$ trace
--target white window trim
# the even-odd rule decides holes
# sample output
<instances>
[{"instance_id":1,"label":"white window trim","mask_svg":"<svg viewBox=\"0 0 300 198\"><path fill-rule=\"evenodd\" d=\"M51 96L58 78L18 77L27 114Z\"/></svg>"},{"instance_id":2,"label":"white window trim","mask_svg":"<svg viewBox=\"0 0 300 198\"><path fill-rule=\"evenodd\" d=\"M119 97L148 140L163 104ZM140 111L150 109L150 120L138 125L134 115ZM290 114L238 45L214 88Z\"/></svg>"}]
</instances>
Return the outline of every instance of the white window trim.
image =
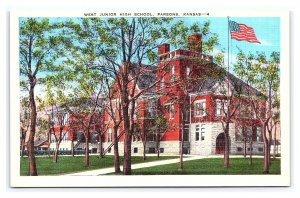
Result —
<instances>
[{"instance_id":1,"label":"white window trim","mask_svg":"<svg viewBox=\"0 0 300 198\"><path fill-rule=\"evenodd\" d=\"M256 127L256 141L258 142L263 142L262 137L262 127L258 127L260 126ZM260 134L258 134L258 131L260 131ZM259 129L261 130L258 130ZM260 140L261 141L259 141L259 140Z\"/></svg>"},{"instance_id":2,"label":"white window trim","mask_svg":"<svg viewBox=\"0 0 300 198\"><path fill-rule=\"evenodd\" d=\"M173 64L170 64L170 82L173 82L175 77L175 68Z\"/></svg>"},{"instance_id":3,"label":"white window trim","mask_svg":"<svg viewBox=\"0 0 300 198\"><path fill-rule=\"evenodd\" d=\"M172 120L174 119L175 111L175 109L174 104L169 104L169 119ZM173 110L173 115L171 118L171 107Z\"/></svg>"},{"instance_id":4,"label":"white window trim","mask_svg":"<svg viewBox=\"0 0 300 198\"><path fill-rule=\"evenodd\" d=\"M196 100L194 103L194 117L203 117L207 115L206 112L206 99L202 99L200 100ZM203 114L200 113L199 115L196 114L197 110L196 109L197 104L203 104L204 101L205 107L203 109ZM200 108L199 111L201 112Z\"/></svg>"},{"instance_id":5,"label":"white window trim","mask_svg":"<svg viewBox=\"0 0 300 198\"><path fill-rule=\"evenodd\" d=\"M190 67L187 66L186 69L186 78L189 78L191 70Z\"/></svg>"},{"instance_id":6,"label":"white window trim","mask_svg":"<svg viewBox=\"0 0 300 198\"><path fill-rule=\"evenodd\" d=\"M112 141L112 129L110 128L109 127L108 131L107 135L108 133L107 138L107 142L113 142ZM109 141L109 140L110 140L111 141Z\"/></svg>"},{"instance_id":7,"label":"white window trim","mask_svg":"<svg viewBox=\"0 0 300 198\"><path fill-rule=\"evenodd\" d=\"M196 142L201 141L201 128L200 124L196 124L195 127L195 140ZM198 134L198 138L199 138L197 141L197 132Z\"/></svg>"},{"instance_id":8,"label":"white window trim","mask_svg":"<svg viewBox=\"0 0 300 198\"><path fill-rule=\"evenodd\" d=\"M222 99L216 99L215 102L216 100L216 105L215 116L224 116L226 111L227 114L228 110L228 100L223 100L222 102ZM220 103L220 114L217 114L218 104L219 101ZM222 106L224 103L224 112Z\"/></svg>"}]
</instances>

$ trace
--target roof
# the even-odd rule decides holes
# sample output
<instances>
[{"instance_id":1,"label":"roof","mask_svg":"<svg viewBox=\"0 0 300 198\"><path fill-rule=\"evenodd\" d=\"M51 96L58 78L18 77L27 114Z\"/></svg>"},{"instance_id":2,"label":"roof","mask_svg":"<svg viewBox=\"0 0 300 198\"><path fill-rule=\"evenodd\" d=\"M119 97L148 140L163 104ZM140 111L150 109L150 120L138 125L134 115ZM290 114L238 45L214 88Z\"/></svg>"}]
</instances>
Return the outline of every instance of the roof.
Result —
<instances>
[{"instance_id":1,"label":"roof","mask_svg":"<svg viewBox=\"0 0 300 198\"><path fill-rule=\"evenodd\" d=\"M217 83L221 83L229 79L230 84L231 84L236 92L239 92L244 95L247 95L248 90L247 87L250 87L252 94L257 97L265 97L265 95L256 89L252 87L234 75L228 72L223 68L216 64L212 63L208 63L205 67L207 67L202 71L208 74L205 80L201 80L197 81L197 83L193 85L191 92L194 93L199 93L214 92L214 87ZM156 66L144 65L133 64L129 74L134 78L137 74L138 76L137 84L140 89L147 89L149 86L154 84L156 80L156 74L157 68ZM147 93L152 93L152 94L156 93L155 85L149 89L144 92ZM206 69L209 68L214 68L214 74L211 74L213 69ZM213 75L216 77L211 77Z\"/></svg>"},{"instance_id":2,"label":"roof","mask_svg":"<svg viewBox=\"0 0 300 198\"><path fill-rule=\"evenodd\" d=\"M140 64L142 65L134 64L133 65L132 69L129 70L131 77L135 78L136 77L138 76L137 80L137 84L138 88L142 90L146 89L145 92L146 93L155 93L155 86L150 87L152 88L147 88L150 86L154 84L156 80L156 75L157 67L155 66Z\"/></svg>"},{"instance_id":3,"label":"roof","mask_svg":"<svg viewBox=\"0 0 300 198\"><path fill-rule=\"evenodd\" d=\"M41 146L45 143L49 143L48 142L46 138L39 138L34 141L34 146L37 147Z\"/></svg>"},{"instance_id":4,"label":"roof","mask_svg":"<svg viewBox=\"0 0 300 198\"><path fill-rule=\"evenodd\" d=\"M192 93L197 93L214 92L215 86L218 83L227 82L227 79L229 79L229 82L233 88L236 92L240 92L243 95L247 95L249 90L245 87L250 87L252 94L258 97L266 97L261 92L254 88L249 85L234 75L230 73L229 73L223 68L215 64L214 65L216 70L215 73L216 78L212 77L208 77L198 82L192 89Z\"/></svg>"}]
</instances>

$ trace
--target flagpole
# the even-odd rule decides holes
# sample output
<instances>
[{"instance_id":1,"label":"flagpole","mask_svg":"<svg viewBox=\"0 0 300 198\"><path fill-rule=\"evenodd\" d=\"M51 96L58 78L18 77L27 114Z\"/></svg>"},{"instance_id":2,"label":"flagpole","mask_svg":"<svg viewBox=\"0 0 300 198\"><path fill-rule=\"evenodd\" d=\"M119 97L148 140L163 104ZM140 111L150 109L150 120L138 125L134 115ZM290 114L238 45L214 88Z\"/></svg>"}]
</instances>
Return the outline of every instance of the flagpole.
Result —
<instances>
[{"instance_id":1,"label":"flagpole","mask_svg":"<svg viewBox=\"0 0 300 198\"><path fill-rule=\"evenodd\" d=\"M230 50L229 49L230 35L229 19L229 16L227 16L228 24L227 22L228 28L228 44L227 49L228 51L227 56L228 54L227 67L227 80L228 92L228 96L229 94L229 59L230 55L229 57Z\"/></svg>"},{"instance_id":2,"label":"flagpole","mask_svg":"<svg viewBox=\"0 0 300 198\"><path fill-rule=\"evenodd\" d=\"M227 25L228 23L228 48L227 46L228 52L228 58L227 69L229 73L229 51L230 53L229 48L230 37L229 39L230 35L230 31L229 27L230 29L229 24L229 16L227 16L228 21Z\"/></svg>"}]
</instances>

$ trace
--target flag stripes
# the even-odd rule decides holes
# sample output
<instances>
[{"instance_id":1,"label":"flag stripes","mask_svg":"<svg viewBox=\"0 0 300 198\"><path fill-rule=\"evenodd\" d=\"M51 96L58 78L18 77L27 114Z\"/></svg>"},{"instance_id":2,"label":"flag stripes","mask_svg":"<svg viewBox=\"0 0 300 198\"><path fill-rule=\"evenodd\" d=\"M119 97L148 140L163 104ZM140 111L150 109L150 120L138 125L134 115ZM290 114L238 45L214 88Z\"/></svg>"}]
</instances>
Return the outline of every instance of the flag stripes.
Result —
<instances>
[{"instance_id":1,"label":"flag stripes","mask_svg":"<svg viewBox=\"0 0 300 198\"><path fill-rule=\"evenodd\" d=\"M242 41L242 40L254 43L260 43L260 42L256 37L253 28L247 26L243 24L239 24L233 21L229 21L229 30L230 28L231 39L236 39L234 40Z\"/></svg>"}]
</instances>

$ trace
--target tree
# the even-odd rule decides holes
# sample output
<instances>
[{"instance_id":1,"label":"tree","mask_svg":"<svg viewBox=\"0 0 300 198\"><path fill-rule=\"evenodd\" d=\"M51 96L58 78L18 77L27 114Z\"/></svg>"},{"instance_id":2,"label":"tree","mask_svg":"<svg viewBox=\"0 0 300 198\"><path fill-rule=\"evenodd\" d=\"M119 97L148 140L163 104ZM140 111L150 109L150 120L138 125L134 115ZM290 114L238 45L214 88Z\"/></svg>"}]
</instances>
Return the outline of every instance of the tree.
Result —
<instances>
[{"instance_id":1,"label":"tree","mask_svg":"<svg viewBox=\"0 0 300 198\"><path fill-rule=\"evenodd\" d=\"M235 66L235 71L239 76L264 94L259 100L266 102L256 102L257 100L249 90L248 96L251 100L251 105L254 111L256 116L259 120L262 127L262 135L264 146L264 160L263 173L269 173L270 159L270 146L272 138L272 131L275 126L274 118L276 117L275 111L279 98L279 81L280 83L279 72L280 56L278 52L272 52L268 60L264 52L259 52L255 55L250 53L247 55L240 50L237 57L237 63Z\"/></svg>"},{"instance_id":2,"label":"tree","mask_svg":"<svg viewBox=\"0 0 300 198\"><path fill-rule=\"evenodd\" d=\"M39 80L38 77L40 73L47 71L48 68L54 65L55 62L58 58L62 51L59 47L63 40L64 39L56 34L56 30L61 26L57 23L53 23L48 19L43 19L23 18L20 20L19 29L20 34L19 41L19 53L20 75L24 78L21 78L21 84L27 85L27 90L29 95L30 111L30 124L27 147L28 149L29 171L29 176L35 176L38 174L37 172L34 151L34 138L36 130L36 120L37 112L35 98L35 88Z\"/></svg>"},{"instance_id":3,"label":"tree","mask_svg":"<svg viewBox=\"0 0 300 198\"><path fill-rule=\"evenodd\" d=\"M61 108L60 99L55 96L53 92L55 89L54 85L52 81L46 78L45 77L44 82L46 86L45 91L46 94L42 100L42 98L38 98L39 104L39 109L44 111L47 116L47 120L45 124L43 125L46 125L48 129L48 135L49 147L52 141L55 143L55 150L53 156L53 162L57 163L58 159L59 152L59 148L61 143L65 138L67 133L66 126L68 123L68 113Z\"/></svg>"},{"instance_id":4,"label":"tree","mask_svg":"<svg viewBox=\"0 0 300 198\"><path fill-rule=\"evenodd\" d=\"M85 156L84 165L89 167L89 144L92 132L95 131L100 130L99 126L100 121L103 109L103 90L98 86L101 85L95 78L93 82L92 81L93 78L89 78L90 80L85 79L79 85L74 92L77 96L76 98L72 93L72 97L66 97L60 92L60 97L64 99L65 102L61 105L70 115L71 119L69 119L69 124L73 133L76 131L81 131L85 139ZM102 134L97 134L100 136Z\"/></svg>"},{"instance_id":5,"label":"tree","mask_svg":"<svg viewBox=\"0 0 300 198\"><path fill-rule=\"evenodd\" d=\"M154 127L153 125L152 129L154 132L155 139L156 143L156 147L157 157L158 159L160 155L160 143L164 135L166 130L170 130L172 126L169 125L166 118L160 114L158 114L154 119Z\"/></svg>"},{"instance_id":6,"label":"tree","mask_svg":"<svg viewBox=\"0 0 300 198\"><path fill-rule=\"evenodd\" d=\"M109 121L110 119L113 123L113 132L114 156L114 163L115 173L119 173L121 172L120 168L120 164L119 151L118 145L119 137L118 139L119 133L119 129L122 122L121 104L120 101L116 100L116 94L118 94L114 86L114 84L110 85L108 79L108 78L105 79L108 93L107 96L107 102L106 107L105 109L109 117Z\"/></svg>"},{"instance_id":7,"label":"tree","mask_svg":"<svg viewBox=\"0 0 300 198\"><path fill-rule=\"evenodd\" d=\"M145 73L153 72L157 69L152 66L157 64L156 50L158 46L167 41L178 44L183 37L186 41L186 33L192 29L196 30L200 30L200 25L195 25L187 29L182 21L175 21L171 18L110 18L102 20L98 18L85 18L69 24L76 36L79 44L76 46L85 50L85 53L89 53L94 59L90 61L88 68L93 69L97 69L109 77L110 81L118 88L118 94L116 97L120 100L124 131L125 135L124 146L125 150L124 155L124 165L123 174L131 174L131 141L135 126L135 122L132 121L134 115L136 102L140 96L156 85L159 80L153 82L149 82L146 87L137 87ZM204 33L207 33L207 22L203 27ZM211 39L208 43L214 43Z\"/></svg>"},{"instance_id":8,"label":"tree","mask_svg":"<svg viewBox=\"0 0 300 198\"><path fill-rule=\"evenodd\" d=\"M30 123L30 109L28 97L22 97L20 100L21 105L20 114L20 148L21 152L20 154L22 158L24 156L25 144L26 137L28 129L29 129Z\"/></svg>"}]
</instances>

